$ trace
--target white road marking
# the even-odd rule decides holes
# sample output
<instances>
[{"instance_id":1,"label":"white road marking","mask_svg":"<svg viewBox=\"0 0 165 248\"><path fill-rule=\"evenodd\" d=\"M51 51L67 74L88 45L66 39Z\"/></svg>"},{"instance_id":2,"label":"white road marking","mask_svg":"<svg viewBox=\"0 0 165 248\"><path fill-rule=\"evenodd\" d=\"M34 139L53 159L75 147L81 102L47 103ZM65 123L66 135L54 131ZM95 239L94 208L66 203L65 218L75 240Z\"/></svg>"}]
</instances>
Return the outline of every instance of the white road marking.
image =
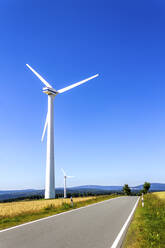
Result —
<instances>
[{"instance_id":1,"label":"white road marking","mask_svg":"<svg viewBox=\"0 0 165 248\"><path fill-rule=\"evenodd\" d=\"M86 206L71 210L57 214L46 217L32 221L26 223L11 227L12 228L3 229L5 230L0 230L0 233L8 231L14 229L19 228L23 226L31 224L42 221L48 219L62 215L76 211L80 210L84 208L91 207L95 205L101 204L105 202L121 198L122 197L124 197L122 196L120 197L118 197L102 201L97 203L91 204Z\"/></svg>"},{"instance_id":2,"label":"white road marking","mask_svg":"<svg viewBox=\"0 0 165 248\"><path fill-rule=\"evenodd\" d=\"M122 228L119 233L111 247L112 248L117 248L119 242L128 224L131 219L138 204L140 198L139 196L129 216Z\"/></svg>"}]
</instances>

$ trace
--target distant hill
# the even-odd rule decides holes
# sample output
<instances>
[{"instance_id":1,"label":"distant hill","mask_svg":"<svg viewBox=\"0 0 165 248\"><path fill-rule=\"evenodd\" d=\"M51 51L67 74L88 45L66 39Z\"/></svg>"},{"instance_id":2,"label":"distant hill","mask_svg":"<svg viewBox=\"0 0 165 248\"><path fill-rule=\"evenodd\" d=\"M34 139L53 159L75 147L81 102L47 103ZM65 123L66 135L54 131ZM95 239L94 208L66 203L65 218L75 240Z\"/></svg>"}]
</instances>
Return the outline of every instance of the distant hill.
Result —
<instances>
[{"instance_id":1,"label":"distant hill","mask_svg":"<svg viewBox=\"0 0 165 248\"><path fill-rule=\"evenodd\" d=\"M10 190L0 191L0 201L3 200L14 199L20 197L26 197L34 195L42 195L44 192L44 190L26 189L28 190Z\"/></svg>"},{"instance_id":2,"label":"distant hill","mask_svg":"<svg viewBox=\"0 0 165 248\"><path fill-rule=\"evenodd\" d=\"M100 193L108 192L112 191L113 192L118 191L118 192L122 190L123 186L109 186L91 185L86 185L82 186L70 187L66 190L70 193L87 193L85 192ZM0 193L0 200L4 200L13 199L20 197L26 197L36 195L42 195L44 194L44 190L27 189L25 190L1 190ZM151 183L151 186L150 191L165 191L165 184L161 183ZM132 192L133 191L140 191L143 187L143 185L137 185L139 186L131 187ZM56 188L56 193L61 194L63 193L63 188Z\"/></svg>"},{"instance_id":3,"label":"distant hill","mask_svg":"<svg viewBox=\"0 0 165 248\"><path fill-rule=\"evenodd\" d=\"M118 191L122 190L122 186L108 186L92 185L86 185L82 186L71 187L68 189L75 190L85 190L83 189L88 190L94 190L92 189L97 190L101 190L106 191L104 190L109 191Z\"/></svg>"},{"instance_id":4,"label":"distant hill","mask_svg":"<svg viewBox=\"0 0 165 248\"><path fill-rule=\"evenodd\" d=\"M10 194L14 193L12 194L17 193L24 192L24 193L28 192L27 193L35 191L35 189L26 189L24 190L0 190L0 194L5 194L12 193Z\"/></svg>"},{"instance_id":5,"label":"distant hill","mask_svg":"<svg viewBox=\"0 0 165 248\"><path fill-rule=\"evenodd\" d=\"M151 183L150 191L165 191L165 184L161 183ZM143 189L143 185L139 185L135 187L131 187L132 190L142 190Z\"/></svg>"}]
</instances>

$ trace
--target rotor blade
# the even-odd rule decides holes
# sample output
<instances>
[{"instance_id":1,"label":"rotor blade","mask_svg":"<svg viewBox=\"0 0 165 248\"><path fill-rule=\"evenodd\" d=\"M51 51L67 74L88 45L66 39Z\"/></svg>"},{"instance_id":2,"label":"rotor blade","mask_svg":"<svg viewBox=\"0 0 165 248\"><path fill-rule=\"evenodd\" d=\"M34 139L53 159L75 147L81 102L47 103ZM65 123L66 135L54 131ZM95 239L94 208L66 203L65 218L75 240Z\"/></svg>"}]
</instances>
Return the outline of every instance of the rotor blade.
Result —
<instances>
[{"instance_id":1,"label":"rotor blade","mask_svg":"<svg viewBox=\"0 0 165 248\"><path fill-rule=\"evenodd\" d=\"M40 79L47 87L52 88L53 88L46 80L35 71L32 67L27 64L25 65Z\"/></svg>"},{"instance_id":2,"label":"rotor blade","mask_svg":"<svg viewBox=\"0 0 165 248\"><path fill-rule=\"evenodd\" d=\"M67 178L74 178L76 176L67 176Z\"/></svg>"},{"instance_id":3,"label":"rotor blade","mask_svg":"<svg viewBox=\"0 0 165 248\"><path fill-rule=\"evenodd\" d=\"M46 118L46 119L43 132L41 140L43 143L43 141L45 134L48 123L48 112Z\"/></svg>"},{"instance_id":4,"label":"rotor blade","mask_svg":"<svg viewBox=\"0 0 165 248\"><path fill-rule=\"evenodd\" d=\"M63 168L61 168L61 170L64 175L65 177L66 175L66 174Z\"/></svg>"},{"instance_id":5,"label":"rotor blade","mask_svg":"<svg viewBox=\"0 0 165 248\"><path fill-rule=\"evenodd\" d=\"M78 82L64 88L57 91L58 93L62 93L73 88L82 84L94 78L99 76L99 74L97 74L93 76Z\"/></svg>"}]
</instances>

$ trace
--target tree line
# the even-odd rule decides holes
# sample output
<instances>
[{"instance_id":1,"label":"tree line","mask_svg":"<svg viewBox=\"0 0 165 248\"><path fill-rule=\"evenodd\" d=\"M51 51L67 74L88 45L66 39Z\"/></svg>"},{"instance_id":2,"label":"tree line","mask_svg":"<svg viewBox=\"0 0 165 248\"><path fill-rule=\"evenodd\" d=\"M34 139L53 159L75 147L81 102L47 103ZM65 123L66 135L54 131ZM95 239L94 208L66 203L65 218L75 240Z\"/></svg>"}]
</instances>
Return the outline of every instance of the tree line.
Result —
<instances>
[{"instance_id":1,"label":"tree line","mask_svg":"<svg viewBox=\"0 0 165 248\"><path fill-rule=\"evenodd\" d=\"M140 192L141 195L143 193L144 194L148 193L149 190L151 185L149 182L145 182L143 186L143 188ZM124 185L122 190L125 195L131 195L132 194L131 189L128 185L129 184L126 184Z\"/></svg>"}]
</instances>

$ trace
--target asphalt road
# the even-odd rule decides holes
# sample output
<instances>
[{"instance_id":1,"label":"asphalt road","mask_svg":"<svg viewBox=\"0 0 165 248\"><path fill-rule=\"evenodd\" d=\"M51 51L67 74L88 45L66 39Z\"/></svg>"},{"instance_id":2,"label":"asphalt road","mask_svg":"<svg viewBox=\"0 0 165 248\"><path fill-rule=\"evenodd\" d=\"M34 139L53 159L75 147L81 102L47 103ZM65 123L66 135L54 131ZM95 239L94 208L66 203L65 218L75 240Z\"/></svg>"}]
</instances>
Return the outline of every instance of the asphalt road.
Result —
<instances>
[{"instance_id":1,"label":"asphalt road","mask_svg":"<svg viewBox=\"0 0 165 248\"><path fill-rule=\"evenodd\" d=\"M0 232L0 248L110 248L127 219L131 212L137 200L137 197L123 197L117 198L94 205L69 212L36 222L26 225L21 226L17 228L4 231L5 232Z\"/></svg>"}]
</instances>

